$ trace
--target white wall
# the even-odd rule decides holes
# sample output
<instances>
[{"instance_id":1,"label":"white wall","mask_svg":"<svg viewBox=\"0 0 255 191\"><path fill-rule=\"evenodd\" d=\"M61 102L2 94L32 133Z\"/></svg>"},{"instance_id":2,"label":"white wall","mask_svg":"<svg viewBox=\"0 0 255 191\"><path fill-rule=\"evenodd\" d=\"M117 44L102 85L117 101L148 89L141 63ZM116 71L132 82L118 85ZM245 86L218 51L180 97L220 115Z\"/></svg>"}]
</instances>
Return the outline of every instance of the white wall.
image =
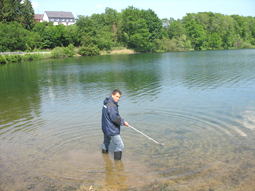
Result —
<instances>
[{"instance_id":1,"label":"white wall","mask_svg":"<svg viewBox=\"0 0 255 191\"><path fill-rule=\"evenodd\" d=\"M49 19L47 15L45 14L47 13L44 13L43 18L41 21L41 22L45 21L49 22Z\"/></svg>"}]
</instances>

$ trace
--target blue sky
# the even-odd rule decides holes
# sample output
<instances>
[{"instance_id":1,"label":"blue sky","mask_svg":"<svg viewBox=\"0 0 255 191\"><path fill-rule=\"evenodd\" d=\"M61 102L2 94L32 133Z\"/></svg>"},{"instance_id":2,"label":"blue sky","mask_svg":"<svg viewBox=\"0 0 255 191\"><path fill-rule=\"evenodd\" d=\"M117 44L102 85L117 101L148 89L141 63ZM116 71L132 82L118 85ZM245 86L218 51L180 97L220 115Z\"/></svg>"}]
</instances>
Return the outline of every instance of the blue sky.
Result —
<instances>
[{"instance_id":1,"label":"blue sky","mask_svg":"<svg viewBox=\"0 0 255 191\"><path fill-rule=\"evenodd\" d=\"M78 14L79 15L86 15L90 16L94 13L104 13L106 7L109 7L115 9L119 12L129 6L133 6L137 8L146 10L151 9L157 14L160 19L173 17L175 19L180 19L188 13L207 12L221 13L226 15L230 15L235 14L246 16L251 16L255 17L255 0L152 0L111 0L106 1L104 0L89 1L87 0L63 0L59 1L49 0L31 0L36 14L42 14L46 11L71 11L76 18Z\"/></svg>"}]
</instances>

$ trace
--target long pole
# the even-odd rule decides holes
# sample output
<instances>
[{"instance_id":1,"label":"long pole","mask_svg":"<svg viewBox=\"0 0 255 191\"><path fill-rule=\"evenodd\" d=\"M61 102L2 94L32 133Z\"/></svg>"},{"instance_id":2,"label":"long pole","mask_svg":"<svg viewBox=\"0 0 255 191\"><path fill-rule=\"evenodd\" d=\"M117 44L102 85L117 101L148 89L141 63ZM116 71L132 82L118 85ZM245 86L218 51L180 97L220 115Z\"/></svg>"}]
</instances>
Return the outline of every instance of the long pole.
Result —
<instances>
[{"instance_id":1,"label":"long pole","mask_svg":"<svg viewBox=\"0 0 255 191\"><path fill-rule=\"evenodd\" d=\"M156 141L150 137L146 135L140 131L133 127L129 125L129 127L130 127L134 130L138 132L149 139L156 143L160 145L165 145L162 143L160 143Z\"/></svg>"}]
</instances>

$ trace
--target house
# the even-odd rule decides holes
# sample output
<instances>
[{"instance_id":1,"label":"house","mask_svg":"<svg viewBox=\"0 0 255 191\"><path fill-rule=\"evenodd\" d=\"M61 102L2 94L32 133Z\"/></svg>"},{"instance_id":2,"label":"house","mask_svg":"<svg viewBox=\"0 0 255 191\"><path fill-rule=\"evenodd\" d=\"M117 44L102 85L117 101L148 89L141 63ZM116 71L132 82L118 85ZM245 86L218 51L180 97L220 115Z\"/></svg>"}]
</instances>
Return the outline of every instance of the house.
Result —
<instances>
[{"instance_id":1,"label":"house","mask_svg":"<svg viewBox=\"0 0 255 191\"><path fill-rule=\"evenodd\" d=\"M59 25L57 24L61 23L65 25L75 24L73 23L75 23L75 19L72 13L72 12L55 11L45 11L45 14L44 12L43 17L41 22L45 21L49 22L53 22L53 25Z\"/></svg>"},{"instance_id":2,"label":"house","mask_svg":"<svg viewBox=\"0 0 255 191\"><path fill-rule=\"evenodd\" d=\"M41 22L43 15L44 14L34 14L34 19L36 23L39 22Z\"/></svg>"}]
</instances>

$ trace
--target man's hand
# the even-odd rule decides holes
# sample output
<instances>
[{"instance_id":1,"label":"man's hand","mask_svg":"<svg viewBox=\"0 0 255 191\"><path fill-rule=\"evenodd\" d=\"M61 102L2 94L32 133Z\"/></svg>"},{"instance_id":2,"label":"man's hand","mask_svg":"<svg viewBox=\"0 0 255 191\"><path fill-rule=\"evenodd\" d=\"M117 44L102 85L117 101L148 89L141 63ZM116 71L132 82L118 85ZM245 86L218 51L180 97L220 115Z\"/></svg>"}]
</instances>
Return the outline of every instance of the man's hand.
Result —
<instances>
[{"instance_id":1,"label":"man's hand","mask_svg":"<svg viewBox=\"0 0 255 191\"><path fill-rule=\"evenodd\" d=\"M124 121L124 125L126 126L129 126L128 122Z\"/></svg>"}]
</instances>

